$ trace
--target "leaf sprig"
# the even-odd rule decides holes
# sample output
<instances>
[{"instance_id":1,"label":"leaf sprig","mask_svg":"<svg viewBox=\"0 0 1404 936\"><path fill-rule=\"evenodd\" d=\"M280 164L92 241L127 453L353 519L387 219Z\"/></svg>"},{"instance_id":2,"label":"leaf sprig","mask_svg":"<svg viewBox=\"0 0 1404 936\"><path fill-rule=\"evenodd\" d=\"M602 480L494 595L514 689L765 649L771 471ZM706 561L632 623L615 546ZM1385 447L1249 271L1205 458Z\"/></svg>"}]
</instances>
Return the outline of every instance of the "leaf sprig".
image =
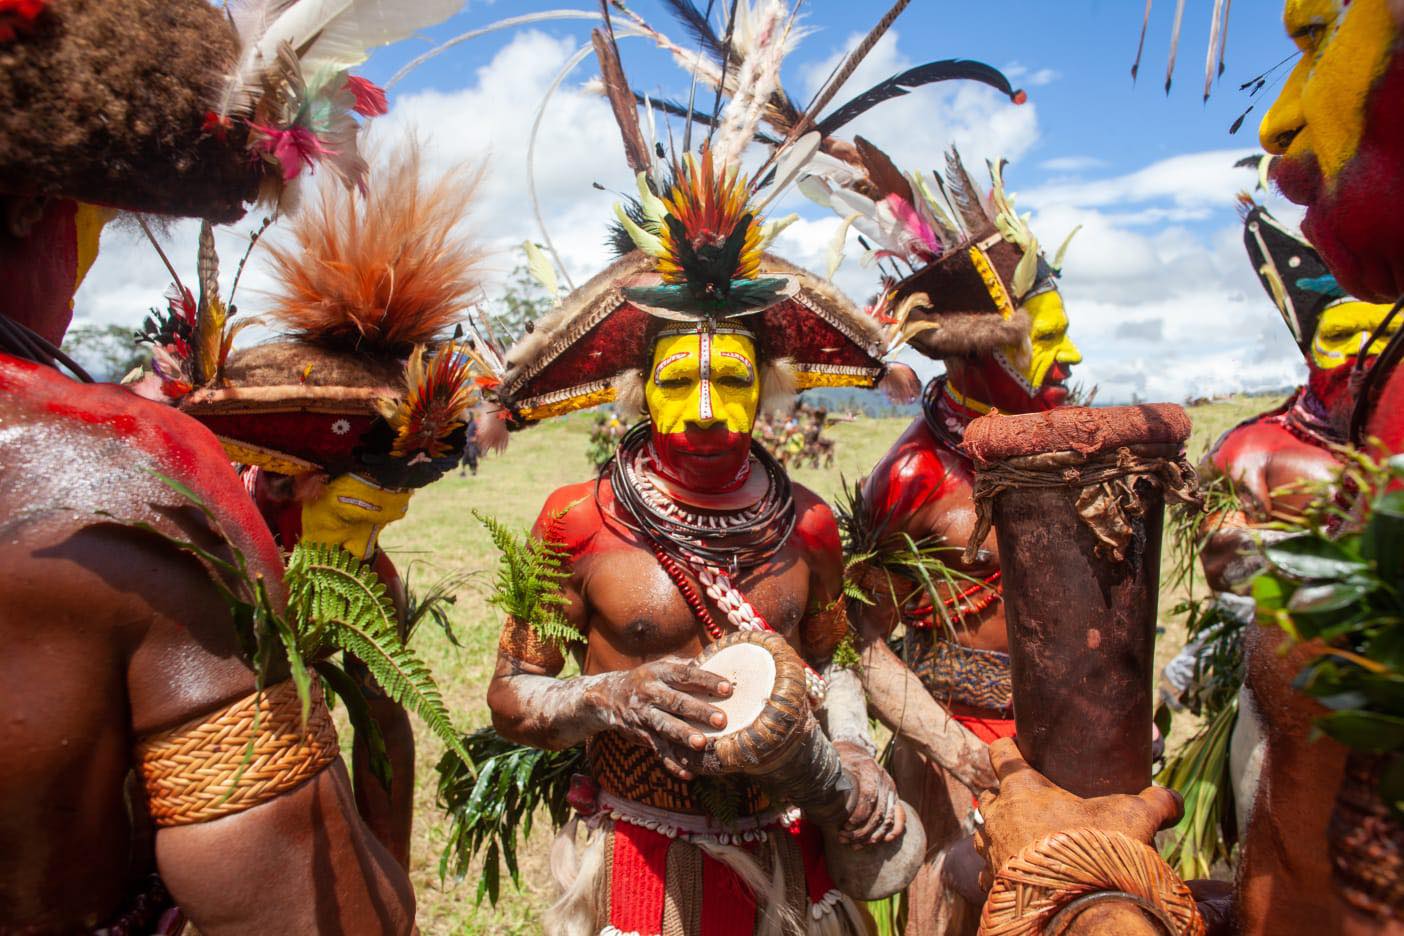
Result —
<instances>
[{"instance_id":1,"label":"leaf sprig","mask_svg":"<svg viewBox=\"0 0 1404 936\"><path fill-rule=\"evenodd\" d=\"M1330 711L1316 721L1316 730L1353 749L1384 756L1380 794L1396 814L1404 815L1404 592L1404 490L1389 490L1404 480L1404 454L1377 462L1364 453L1351 451L1348 455L1344 488L1361 492L1353 504L1322 500L1309 512L1299 532L1264 547L1269 569L1252 581L1260 620L1281 627L1293 643L1317 640L1320 644L1293 684L1322 703ZM1345 532L1334 535L1327 527L1339 523Z\"/></svg>"},{"instance_id":2,"label":"leaf sprig","mask_svg":"<svg viewBox=\"0 0 1404 936\"><path fill-rule=\"evenodd\" d=\"M561 587L570 574L564 566L568 555L560 544L547 539L518 535L498 520L474 510L473 515L487 530L500 555L493 593L487 599L489 603L516 620L528 624L540 640L553 643L562 650L571 642L584 642L584 636L567 622L560 610L568 603ZM564 510L553 519L558 521Z\"/></svg>"},{"instance_id":3,"label":"leaf sprig","mask_svg":"<svg viewBox=\"0 0 1404 936\"><path fill-rule=\"evenodd\" d=\"M485 896L495 907L500 895L501 867L504 862L513 884L520 890L520 872L517 856L518 834L523 841L530 835L537 810L545 807L554 832L570 817L567 796L573 775L584 770L584 747L575 747L562 751L548 751L509 742L488 727L462 737L461 746L469 755L463 762L448 753L439 761L438 803L451 819L447 842L438 862L441 881L451 874L458 881L466 877L474 857L484 851L483 867L475 898L480 905Z\"/></svg>"}]
</instances>

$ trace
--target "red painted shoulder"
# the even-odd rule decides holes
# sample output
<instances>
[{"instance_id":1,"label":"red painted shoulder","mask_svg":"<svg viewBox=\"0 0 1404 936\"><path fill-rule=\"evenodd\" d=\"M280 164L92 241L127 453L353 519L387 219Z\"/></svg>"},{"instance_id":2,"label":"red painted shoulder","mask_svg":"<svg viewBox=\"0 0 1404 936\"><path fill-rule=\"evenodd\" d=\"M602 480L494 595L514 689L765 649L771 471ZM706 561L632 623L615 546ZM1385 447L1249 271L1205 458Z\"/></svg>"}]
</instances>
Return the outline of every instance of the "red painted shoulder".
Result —
<instances>
[{"instance_id":1,"label":"red painted shoulder","mask_svg":"<svg viewBox=\"0 0 1404 936\"><path fill-rule=\"evenodd\" d=\"M0 354L0 414L8 413L17 422L46 427L55 434L49 442L68 459L83 458L82 451L104 451L106 463L89 466L116 478L111 452L131 452L122 469L145 468L185 485L198 495L256 571L262 569L267 580L280 590L282 559L262 517L232 467L218 440L200 423L167 406L150 402L120 386L108 384L83 384L67 378L52 369ZM32 445L45 445L45 434L31 433ZM71 464L67 470L78 472L83 466ZM171 491L171 502L179 502L179 495Z\"/></svg>"},{"instance_id":2,"label":"red painted shoulder","mask_svg":"<svg viewBox=\"0 0 1404 936\"><path fill-rule=\"evenodd\" d=\"M602 527L602 520L596 500L596 482L591 480L557 488L547 499L533 527L533 533L565 548L570 555L577 556ZM606 485L601 484L601 497L606 494Z\"/></svg>"},{"instance_id":3,"label":"red painted shoulder","mask_svg":"<svg viewBox=\"0 0 1404 936\"><path fill-rule=\"evenodd\" d=\"M814 555L841 556L841 544L837 522L829 505L815 493L802 485L793 484L796 515L795 536L807 551Z\"/></svg>"},{"instance_id":4,"label":"red painted shoulder","mask_svg":"<svg viewBox=\"0 0 1404 936\"><path fill-rule=\"evenodd\" d=\"M956 471L964 462L962 455L942 445L930 431L923 418L918 417L897 440L877 464L864 482L864 498L873 517L900 517L912 514L931 501L943 496L950 484L957 480Z\"/></svg>"}]
</instances>

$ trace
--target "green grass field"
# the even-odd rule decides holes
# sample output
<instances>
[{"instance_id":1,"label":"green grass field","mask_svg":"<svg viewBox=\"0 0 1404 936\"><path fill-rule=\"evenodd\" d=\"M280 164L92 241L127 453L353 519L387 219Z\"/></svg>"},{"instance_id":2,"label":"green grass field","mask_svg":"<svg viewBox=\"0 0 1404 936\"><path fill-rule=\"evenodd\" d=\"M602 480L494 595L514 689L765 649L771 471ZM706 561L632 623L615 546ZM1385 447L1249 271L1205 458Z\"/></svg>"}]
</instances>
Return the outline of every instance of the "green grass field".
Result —
<instances>
[{"instance_id":1,"label":"green grass field","mask_svg":"<svg viewBox=\"0 0 1404 936\"><path fill-rule=\"evenodd\" d=\"M386 530L381 542L411 583L424 586L449 573L470 572L472 584L461 592L452 616L462 648L455 648L433 627L425 627L415 639L419 651L431 665L459 727L466 730L489 723L484 693L493 668L499 621L485 601L496 559L485 531L472 515L474 509L521 528L531 524L547 494L558 486L592 476L585 457L590 418L584 415L559 420L516 435L507 454L484 459L477 477L449 477L415 496L407 519ZM505 881L498 906L475 906L476 879L440 884L437 861L445 840L446 821L435 806L435 765L443 750L430 733L421 729L418 734L416 816L412 875L418 896L418 924L425 934L511 934L540 932L539 917L552 892L545 858L550 844L549 827L540 824L522 851L523 880L520 892ZM859 479L908 423L899 419L864 419L832 428L839 449L833 470L798 469L793 478L831 499L841 488L843 479ZM1260 397L1214 402L1190 410L1196 427L1189 448L1194 462L1224 429L1277 401ZM1180 647L1183 627L1163 614L1178 596L1162 594L1162 623L1167 631L1156 654L1160 665ZM1171 741L1187 736L1192 727L1180 720Z\"/></svg>"}]
</instances>

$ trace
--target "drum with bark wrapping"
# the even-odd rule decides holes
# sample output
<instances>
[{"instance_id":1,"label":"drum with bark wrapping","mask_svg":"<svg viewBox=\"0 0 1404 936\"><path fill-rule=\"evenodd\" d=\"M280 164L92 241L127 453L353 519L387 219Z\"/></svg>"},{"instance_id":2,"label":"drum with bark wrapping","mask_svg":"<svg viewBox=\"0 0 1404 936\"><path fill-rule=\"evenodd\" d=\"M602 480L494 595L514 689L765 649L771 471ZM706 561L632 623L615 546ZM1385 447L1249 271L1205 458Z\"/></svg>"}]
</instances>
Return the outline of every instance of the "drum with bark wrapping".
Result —
<instances>
[{"instance_id":1,"label":"drum with bark wrapping","mask_svg":"<svg viewBox=\"0 0 1404 936\"><path fill-rule=\"evenodd\" d=\"M981 417L967 427L963 445L976 464L977 528L969 543L977 549L993 524L999 546L1010 647L1017 744L1031 764L1064 789L1083 797L1138 792L1151 782L1152 680L1164 504L1167 497L1189 503L1197 500L1193 470L1183 456L1191 422L1179 406L1161 404L1097 409L1070 407L1035 414Z\"/></svg>"},{"instance_id":2,"label":"drum with bark wrapping","mask_svg":"<svg viewBox=\"0 0 1404 936\"><path fill-rule=\"evenodd\" d=\"M701 773L713 775L744 774L764 785L781 802L798 806L822 831L829 871L841 891L860 900L882 899L905 888L920 868L925 850L925 837L914 810L903 803L907 817L906 832L895 841L856 849L838 841L837 834L846 817L851 784L844 774L838 754L818 724L808 701L805 664L782 635L773 632L737 631L707 646L695 661L700 667L724 677L734 689L728 698L705 697L704 701L726 712L727 725L720 729L698 723L697 729L708 738L707 746L690 766Z\"/></svg>"}]
</instances>

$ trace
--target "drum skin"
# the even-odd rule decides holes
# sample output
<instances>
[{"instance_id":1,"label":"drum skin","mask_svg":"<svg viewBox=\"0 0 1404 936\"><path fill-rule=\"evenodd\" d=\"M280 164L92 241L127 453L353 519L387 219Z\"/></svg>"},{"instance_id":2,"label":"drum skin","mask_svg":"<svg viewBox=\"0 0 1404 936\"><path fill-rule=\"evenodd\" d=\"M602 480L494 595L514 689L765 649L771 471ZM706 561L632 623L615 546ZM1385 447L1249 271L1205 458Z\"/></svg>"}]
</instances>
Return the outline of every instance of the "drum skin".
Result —
<instances>
[{"instance_id":1,"label":"drum skin","mask_svg":"<svg viewBox=\"0 0 1404 936\"><path fill-rule=\"evenodd\" d=\"M728 725L721 730L698 726L710 739L703 756L699 771L710 775L740 773L759 777L779 767L797 742L819 730L807 698L804 663L782 635L773 632L737 631L707 646L695 661L701 668L721 674L733 683L734 694L726 699L705 699L727 713ZM756 686L756 680L771 679L768 689ZM766 654L772 665L757 659L758 651Z\"/></svg>"},{"instance_id":2,"label":"drum skin","mask_svg":"<svg viewBox=\"0 0 1404 936\"><path fill-rule=\"evenodd\" d=\"M706 647L695 663L732 681L734 690L728 699L702 698L727 713L729 725L719 730L698 724L698 729L708 736L708 745L695 769L708 775L740 773L755 777L781 801L798 806L821 830L829 873L842 892L857 900L881 900L908 887L925 859L926 839L915 810L903 803L907 820L904 834L896 840L858 849L840 841L837 835L848 815L847 800L852 787L836 752L811 711L806 688L805 665L783 636L774 632L737 631Z\"/></svg>"}]
</instances>

